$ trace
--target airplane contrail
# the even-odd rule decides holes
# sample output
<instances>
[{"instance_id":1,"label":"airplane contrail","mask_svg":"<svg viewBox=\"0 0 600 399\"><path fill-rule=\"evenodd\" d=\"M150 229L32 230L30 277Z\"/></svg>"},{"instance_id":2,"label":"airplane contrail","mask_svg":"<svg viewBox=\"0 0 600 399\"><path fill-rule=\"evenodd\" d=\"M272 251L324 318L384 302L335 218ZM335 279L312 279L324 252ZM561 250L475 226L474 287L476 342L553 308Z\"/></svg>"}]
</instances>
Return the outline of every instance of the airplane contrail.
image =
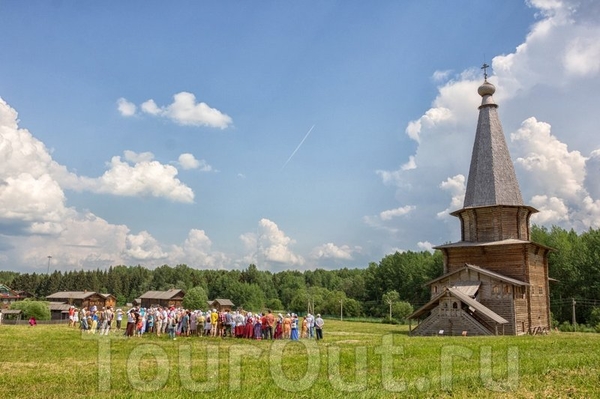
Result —
<instances>
[{"instance_id":1,"label":"airplane contrail","mask_svg":"<svg viewBox=\"0 0 600 399\"><path fill-rule=\"evenodd\" d=\"M281 169L282 171L299 149L311 132L315 126L314 124L309 130L302 140L290 156L284 164Z\"/></svg>"}]
</instances>

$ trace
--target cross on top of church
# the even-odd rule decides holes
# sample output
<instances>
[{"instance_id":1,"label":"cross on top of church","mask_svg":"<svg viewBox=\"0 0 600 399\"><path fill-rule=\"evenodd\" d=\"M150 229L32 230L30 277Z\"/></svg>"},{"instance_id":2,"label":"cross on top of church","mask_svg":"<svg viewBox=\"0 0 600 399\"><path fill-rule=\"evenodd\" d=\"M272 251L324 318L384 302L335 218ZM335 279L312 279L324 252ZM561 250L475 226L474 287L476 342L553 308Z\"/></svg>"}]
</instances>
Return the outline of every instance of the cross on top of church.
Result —
<instances>
[{"instance_id":1,"label":"cross on top of church","mask_svg":"<svg viewBox=\"0 0 600 399\"><path fill-rule=\"evenodd\" d=\"M484 63L482 67L480 68L484 70L484 80L487 81L488 74L487 73L487 68L491 67L488 64Z\"/></svg>"}]
</instances>

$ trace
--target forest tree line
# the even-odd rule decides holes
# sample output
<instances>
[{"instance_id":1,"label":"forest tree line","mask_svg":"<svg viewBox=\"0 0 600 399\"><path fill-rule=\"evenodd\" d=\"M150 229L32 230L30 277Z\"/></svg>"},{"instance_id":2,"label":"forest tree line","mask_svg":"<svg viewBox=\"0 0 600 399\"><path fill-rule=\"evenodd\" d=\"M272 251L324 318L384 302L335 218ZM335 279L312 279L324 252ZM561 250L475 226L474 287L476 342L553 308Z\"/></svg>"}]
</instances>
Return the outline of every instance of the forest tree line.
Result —
<instances>
[{"instance_id":1,"label":"forest tree line","mask_svg":"<svg viewBox=\"0 0 600 399\"><path fill-rule=\"evenodd\" d=\"M114 294L119 304L130 302L148 290L165 290L176 288L186 291L194 287L202 287L210 299L227 298L247 310L262 310L267 308L304 313L312 303L316 312L339 316L341 306L345 316L385 317L390 309L383 299L385 294L396 291L399 302L409 302L415 309L426 303L431 297L425 283L441 275L443 261L440 252L408 252L387 255L377 263L372 262L365 268L327 270L321 269L302 271L287 270L275 273L260 270L253 263L243 270L213 270L180 265L173 267L164 265L152 270L139 266L113 266L103 270L71 271L66 272L56 271L50 274L24 273L0 271L0 281L13 289L26 291L41 299L57 291L93 291ZM591 229L580 234L557 227L548 228L533 226L531 230L532 240L555 249L549 256L549 276L559 281L550 282L551 308L554 319L559 322L570 321L572 317L572 297L577 302L577 323L589 323L594 307L600 307L600 230Z\"/></svg>"}]
</instances>

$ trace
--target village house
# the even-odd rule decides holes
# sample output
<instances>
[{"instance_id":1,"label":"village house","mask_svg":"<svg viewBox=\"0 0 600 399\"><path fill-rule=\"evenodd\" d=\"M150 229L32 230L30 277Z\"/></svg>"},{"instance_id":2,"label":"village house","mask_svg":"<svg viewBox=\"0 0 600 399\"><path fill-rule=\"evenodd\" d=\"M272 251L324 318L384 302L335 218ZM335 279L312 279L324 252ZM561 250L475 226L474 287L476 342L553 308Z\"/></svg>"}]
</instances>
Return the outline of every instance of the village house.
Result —
<instances>
[{"instance_id":1,"label":"village house","mask_svg":"<svg viewBox=\"0 0 600 399\"><path fill-rule=\"evenodd\" d=\"M227 299L218 299L220 298L209 301L208 300L208 305L210 309L215 309L220 312L224 312L226 311L230 312L234 309L235 305L234 304L231 300Z\"/></svg>"},{"instance_id":2,"label":"village house","mask_svg":"<svg viewBox=\"0 0 600 399\"><path fill-rule=\"evenodd\" d=\"M14 301L19 301L25 299L25 296L21 296L18 292L11 289L7 285L0 284L0 309L8 309Z\"/></svg>"},{"instance_id":3,"label":"village house","mask_svg":"<svg viewBox=\"0 0 600 399\"><path fill-rule=\"evenodd\" d=\"M61 303L74 306L77 308L87 307L88 309L95 306L99 309L103 307L116 306L116 297L111 294L104 294L91 291L60 291L47 296L46 299L51 302L57 303Z\"/></svg>"},{"instance_id":4,"label":"village house","mask_svg":"<svg viewBox=\"0 0 600 399\"><path fill-rule=\"evenodd\" d=\"M461 221L461 241L435 247L443 253L443 275L427 283L431 293L431 300L408 317L420 322L412 331L410 335L514 335L542 333L548 331L550 327L548 256L552 248L530 241L529 217L538 210L524 204L497 111L497 106L492 97L496 88L486 79L477 91L482 98L463 207L451 214Z\"/></svg>"},{"instance_id":5,"label":"village house","mask_svg":"<svg viewBox=\"0 0 600 399\"><path fill-rule=\"evenodd\" d=\"M148 291L139 297L139 303L141 307L148 308L155 306L170 307L181 307L183 299L185 295L184 291L180 289L171 289L167 291Z\"/></svg>"}]
</instances>

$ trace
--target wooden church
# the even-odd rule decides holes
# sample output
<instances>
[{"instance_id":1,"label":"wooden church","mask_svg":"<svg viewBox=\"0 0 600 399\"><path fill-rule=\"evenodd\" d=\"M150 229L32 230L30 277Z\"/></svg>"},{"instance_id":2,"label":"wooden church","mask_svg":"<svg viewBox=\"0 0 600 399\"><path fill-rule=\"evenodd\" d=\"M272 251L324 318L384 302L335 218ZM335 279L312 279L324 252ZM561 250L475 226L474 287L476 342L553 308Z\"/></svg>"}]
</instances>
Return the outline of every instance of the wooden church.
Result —
<instances>
[{"instance_id":1,"label":"wooden church","mask_svg":"<svg viewBox=\"0 0 600 399\"><path fill-rule=\"evenodd\" d=\"M461 221L461 241L435 247L443 253L444 264L442 276L427 283L431 291L431 300L408 317L418 321L418 325L411 331L411 335L514 335L542 333L548 331L550 327L548 256L550 248L530 241L529 219L537 210L524 204L493 97L496 87L487 81L487 73L484 82L478 89L478 94L482 97L463 208L451 213Z\"/></svg>"}]
</instances>

